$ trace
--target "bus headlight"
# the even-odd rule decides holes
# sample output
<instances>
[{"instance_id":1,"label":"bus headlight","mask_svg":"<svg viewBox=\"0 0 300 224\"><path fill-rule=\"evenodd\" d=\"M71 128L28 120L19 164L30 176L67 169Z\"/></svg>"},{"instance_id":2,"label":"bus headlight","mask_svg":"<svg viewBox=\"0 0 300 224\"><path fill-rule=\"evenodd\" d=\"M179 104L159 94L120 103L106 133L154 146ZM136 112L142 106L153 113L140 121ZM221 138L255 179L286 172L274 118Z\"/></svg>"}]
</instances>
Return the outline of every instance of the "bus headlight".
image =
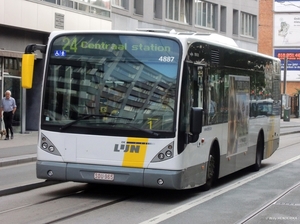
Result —
<instances>
[{"instance_id":1,"label":"bus headlight","mask_svg":"<svg viewBox=\"0 0 300 224\"><path fill-rule=\"evenodd\" d=\"M45 149L47 149L48 145L46 142L43 142L42 144L42 148Z\"/></svg>"},{"instance_id":2,"label":"bus headlight","mask_svg":"<svg viewBox=\"0 0 300 224\"><path fill-rule=\"evenodd\" d=\"M171 142L171 143L167 145L161 150L160 150L152 160L151 162L160 162L173 158L174 154L174 142Z\"/></svg>"},{"instance_id":3,"label":"bus headlight","mask_svg":"<svg viewBox=\"0 0 300 224\"><path fill-rule=\"evenodd\" d=\"M167 152L166 150L166 154L165 152L166 157L172 157L173 154L172 151L168 150Z\"/></svg>"},{"instance_id":4,"label":"bus headlight","mask_svg":"<svg viewBox=\"0 0 300 224\"><path fill-rule=\"evenodd\" d=\"M51 152L55 152L53 151L55 150L53 146L49 146L48 150Z\"/></svg>"},{"instance_id":5,"label":"bus headlight","mask_svg":"<svg viewBox=\"0 0 300 224\"><path fill-rule=\"evenodd\" d=\"M40 148L45 151L45 152L50 153L54 155L61 156L60 152L59 151L51 141L43 134L41 134L41 139Z\"/></svg>"},{"instance_id":6,"label":"bus headlight","mask_svg":"<svg viewBox=\"0 0 300 224\"><path fill-rule=\"evenodd\" d=\"M158 158L161 160L163 160L165 156L163 155L165 154L162 153L158 154Z\"/></svg>"}]
</instances>

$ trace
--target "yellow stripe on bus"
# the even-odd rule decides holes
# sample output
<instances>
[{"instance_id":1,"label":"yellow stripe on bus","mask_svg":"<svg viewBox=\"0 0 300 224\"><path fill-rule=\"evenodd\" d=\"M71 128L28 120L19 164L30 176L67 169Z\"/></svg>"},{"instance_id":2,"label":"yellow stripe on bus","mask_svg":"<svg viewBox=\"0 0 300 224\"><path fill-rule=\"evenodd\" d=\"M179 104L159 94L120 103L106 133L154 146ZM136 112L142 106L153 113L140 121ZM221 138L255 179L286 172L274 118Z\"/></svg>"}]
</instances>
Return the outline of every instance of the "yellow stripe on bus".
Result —
<instances>
[{"instance_id":1,"label":"yellow stripe on bus","mask_svg":"<svg viewBox=\"0 0 300 224\"><path fill-rule=\"evenodd\" d=\"M124 154L124 156L122 166L129 167L134 167L141 168L144 166L144 162L146 154L148 143L148 138L127 138L126 148L127 146L128 148Z\"/></svg>"}]
</instances>

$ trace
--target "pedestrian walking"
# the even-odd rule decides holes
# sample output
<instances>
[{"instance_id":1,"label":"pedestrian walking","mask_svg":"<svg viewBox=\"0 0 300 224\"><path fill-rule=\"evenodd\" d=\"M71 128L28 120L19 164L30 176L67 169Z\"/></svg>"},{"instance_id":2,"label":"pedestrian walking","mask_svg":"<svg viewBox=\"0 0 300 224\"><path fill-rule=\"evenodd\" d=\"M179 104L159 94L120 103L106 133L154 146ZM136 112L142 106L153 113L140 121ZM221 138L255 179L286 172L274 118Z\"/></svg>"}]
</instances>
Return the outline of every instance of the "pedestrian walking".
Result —
<instances>
[{"instance_id":1,"label":"pedestrian walking","mask_svg":"<svg viewBox=\"0 0 300 224\"><path fill-rule=\"evenodd\" d=\"M9 140L9 130L11 134L11 138L12 140L14 136L12 124L14 114L17 108L15 99L12 97L11 96L11 91L7 90L5 93L5 98L4 96L1 101L0 116L1 120L3 116L6 132L6 136L5 140ZM3 111L3 115L2 114Z\"/></svg>"}]
</instances>

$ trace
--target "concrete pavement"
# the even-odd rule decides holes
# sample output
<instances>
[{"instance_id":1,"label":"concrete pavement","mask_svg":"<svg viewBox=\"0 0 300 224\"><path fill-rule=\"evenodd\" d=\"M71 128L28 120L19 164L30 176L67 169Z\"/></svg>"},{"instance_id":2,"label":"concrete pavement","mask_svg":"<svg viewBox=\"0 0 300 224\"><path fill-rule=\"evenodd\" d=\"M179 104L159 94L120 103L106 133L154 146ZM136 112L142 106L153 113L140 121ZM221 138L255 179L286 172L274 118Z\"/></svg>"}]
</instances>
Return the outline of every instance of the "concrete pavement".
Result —
<instances>
[{"instance_id":1,"label":"concrete pavement","mask_svg":"<svg viewBox=\"0 0 300 224\"><path fill-rule=\"evenodd\" d=\"M21 164L20 163L36 161L36 147L38 139L38 131L33 131L25 134L15 133L14 140L4 140L4 136L0 141L0 167L11 165ZM281 118L281 135L300 132L300 118L291 118L290 121L283 121ZM289 129L294 127L295 129ZM289 128L288 130L284 128Z\"/></svg>"},{"instance_id":2,"label":"concrete pavement","mask_svg":"<svg viewBox=\"0 0 300 224\"><path fill-rule=\"evenodd\" d=\"M14 135L14 139L10 140L4 140L5 136L4 135L0 141L0 167L19 164L21 163L35 161L36 159L36 149L38 138L38 132L36 131L31 131L33 132L28 132L25 134L15 133Z\"/></svg>"},{"instance_id":3,"label":"concrete pavement","mask_svg":"<svg viewBox=\"0 0 300 224\"><path fill-rule=\"evenodd\" d=\"M300 124L300 118L290 118L290 121L283 121L283 119L281 119L280 124L281 127L298 127Z\"/></svg>"}]
</instances>

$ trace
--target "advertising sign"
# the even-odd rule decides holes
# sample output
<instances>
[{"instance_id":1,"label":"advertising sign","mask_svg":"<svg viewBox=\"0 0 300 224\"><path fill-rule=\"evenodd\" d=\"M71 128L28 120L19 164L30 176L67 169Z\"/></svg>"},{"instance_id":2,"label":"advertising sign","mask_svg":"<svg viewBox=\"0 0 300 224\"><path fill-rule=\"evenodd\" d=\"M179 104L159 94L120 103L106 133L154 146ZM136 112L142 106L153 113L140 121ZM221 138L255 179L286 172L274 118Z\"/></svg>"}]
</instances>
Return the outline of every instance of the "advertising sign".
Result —
<instances>
[{"instance_id":1,"label":"advertising sign","mask_svg":"<svg viewBox=\"0 0 300 224\"><path fill-rule=\"evenodd\" d=\"M287 75L286 80L289 81L300 81L300 49L275 49L274 52L274 56L280 59L281 61L281 79L283 82L284 66L284 59L287 58Z\"/></svg>"},{"instance_id":2,"label":"advertising sign","mask_svg":"<svg viewBox=\"0 0 300 224\"><path fill-rule=\"evenodd\" d=\"M296 46L300 46L300 40L299 36L300 30L300 13L295 14L281 13L279 14L275 14L274 17L274 46L279 47L284 47L286 46L291 47Z\"/></svg>"},{"instance_id":3,"label":"advertising sign","mask_svg":"<svg viewBox=\"0 0 300 224\"><path fill-rule=\"evenodd\" d=\"M228 145L227 156L229 156L243 152L247 151L248 143L249 114L249 106L250 98L249 94L250 88L250 78L243 76L238 76L230 75L229 90L228 106L229 110L228 117Z\"/></svg>"}]
</instances>

